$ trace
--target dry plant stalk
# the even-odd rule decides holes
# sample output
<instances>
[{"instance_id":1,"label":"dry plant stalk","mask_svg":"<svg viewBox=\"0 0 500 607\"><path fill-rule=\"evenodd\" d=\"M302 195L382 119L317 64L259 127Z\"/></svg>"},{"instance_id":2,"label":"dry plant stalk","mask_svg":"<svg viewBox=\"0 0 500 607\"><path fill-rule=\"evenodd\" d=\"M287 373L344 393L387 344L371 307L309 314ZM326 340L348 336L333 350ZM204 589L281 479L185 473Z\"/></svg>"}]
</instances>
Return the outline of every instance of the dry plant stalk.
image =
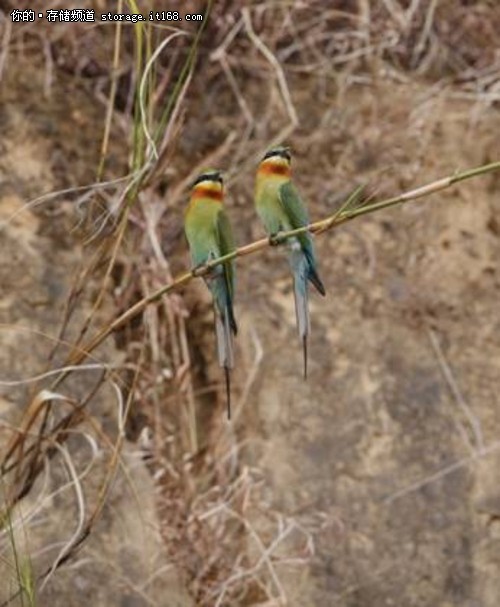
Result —
<instances>
[{"instance_id":1,"label":"dry plant stalk","mask_svg":"<svg viewBox=\"0 0 500 607\"><path fill-rule=\"evenodd\" d=\"M161 299L162 296L182 286L195 277L206 275L214 267L237 257L245 257L269 246L278 245L290 237L308 231L317 234L323 233L341 224L363 215L430 195L461 181L491 172L500 170L500 161L449 176L383 201L366 204L360 203L361 187L356 189L338 211L331 216L299 229L281 233L270 239L261 239L239 248L230 254L212 261L204 266L189 271L141 300L100 330L85 346L76 346L68 358L67 364L52 386L52 391L99 345L111 334L142 312L149 305ZM16 487L7 504L9 510L28 492L41 469L43 458L55 455L56 451L61 449L68 436L67 429L80 423L85 403L74 404L74 409L53 428L50 437L40 443L36 441L27 445L26 440L36 419L43 410L44 420L48 414L51 399L43 402L43 407L36 404L28 408L21 424L22 430L14 437L3 459L2 468L4 472L16 470ZM78 533L66 547L52 567L41 575L39 579L47 578L54 570L69 559L82 544L91 531L102 507L119 460L120 443L112 447L112 454L109 464L109 473L103 485L100 498L94 510L82 525ZM228 587L224 587L219 596L221 600ZM231 512L227 515L231 518L235 514ZM243 569L242 576L249 575ZM10 462L16 453L14 461Z\"/></svg>"},{"instance_id":2,"label":"dry plant stalk","mask_svg":"<svg viewBox=\"0 0 500 607\"><path fill-rule=\"evenodd\" d=\"M114 320L104 327L86 344L74 349L66 361L66 365L78 365L111 334L141 313L147 306L157 301L164 295L184 285L193 278L203 276L210 272L216 266L236 258L253 254L267 247L282 243L288 238L309 231L315 234L320 234L357 217L393 206L421 198L440 191L449 187L456 183L481 175L500 170L500 161L489 164L459 172L390 198L378 202L367 204L357 204L361 188L356 189L353 193L336 213L326 218L297 229L277 234L273 239L264 238L243 246L231 253L213 260L201 267L193 269L183 274L167 285L162 287L139 301ZM68 372L62 374L56 381L53 387L59 384Z\"/></svg>"},{"instance_id":3,"label":"dry plant stalk","mask_svg":"<svg viewBox=\"0 0 500 607\"><path fill-rule=\"evenodd\" d=\"M316 70L322 72L334 65L353 62L358 58L375 56L383 50L403 46L405 32L421 2L413 2L406 12L392 10L399 5L391 0L383 0L401 30L395 39L386 39L386 35L369 43L369 36L356 36L356 30L340 33L337 44L349 43L341 53L334 44L327 55L321 43L326 21L337 14L351 20L362 30L369 32L370 26L363 18L338 11L322 11L320 16L312 12L313 18L300 20L289 48L281 48L279 61L274 54L277 44L261 38L252 24L249 9L242 9L242 16L221 47L226 49L236 32L244 27L252 44L268 61L274 71L290 120L279 137L285 137L296 124L296 111L291 101L283 69L287 54L299 51L313 55L314 65L298 66L287 65L287 71ZM53 388L61 383L66 376L71 373L108 337L138 316L153 303L185 284L194 277L205 275L214 267L231 259L252 254L271 245L279 244L289 237L307 231L319 234L361 215L429 195L449 187L459 181L500 169L500 162L459 173L378 203L358 205L357 190L337 213L303 228L279 234L272 240L262 239L244 246L228 256L214 260L205 266L183 274L165 285L157 289L101 328L85 343L81 344L93 317L92 313L68 359L73 366L59 370ZM83 409L88 399L78 403L69 403L73 408L52 431L47 439L38 434L38 442L27 443L32 431L49 412L50 402L39 393L27 410L19 432L10 446L9 453L17 458L15 463L7 462L9 471L18 465L30 471L26 482L18 472L24 484L14 498L19 499L27 491L43 458L57 454L65 456L61 449L69 430L86 419ZM220 527L237 522L253 535L245 517L245 505L258 482L243 471L234 478L231 471L221 470L218 476L220 494L215 496L210 491L196 496L192 513L187 522L187 529L196 535L196 526L202 521L210 521L214 527L214 545L208 547L214 558L223 563L224 543L218 541ZM255 575L256 581L259 567L269 567L270 587L265 589L270 605L283 599L283 591L273 571L274 556L272 552L274 545L286 535L289 526L284 525L276 540L265 547L255 536L261 555L253 566L238 559L230 564L229 575L221 586L221 577L209 584L212 559L194 579L200 593L207 600L223 604L232 598L230 592L236 582L247 581ZM106 498L106 494L119 461L122 433L115 446L111 445L108 473L96 506L79 533L59 556L55 566L59 566L71 557L90 532ZM414 68L425 67L427 61L424 50L437 3L432 0L413 54ZM101 254L110 253L109 269L114 265L127 222L128 205L114 241L104 243L97 256L101 260ZM137 173L132 180L132 189L143 178L143 187L154 183L169 149L160 147L163 153L149 175ZM116 79L113 79L108 106L101 161L103 163L109 137L109 124L113 99L116 92ZM93 263L83 275L68 304L68 318L88 275L94 268ZM235 82L233 87L240 106L248 122L252 123L253 119ZM170 197L170 201L181 196L189 177L181 182ZM230 68L222 55L221 64L231 84ZM97 308L109 276L108 270L94 310ZM112 65L118 64L118 33ZM367 7L366 21L370 20L369 3L362 1L359 6ZM388 502L403 495L402 491L389 497ZM233 141L231 134L226 142L228 148ZM204 555L205 546L200 546L199 555ZM170 306L169 298L164 298L164 306ZM0 73L4 62L3 52L0 61ZM414 490L416 485L405 489L404 493ZM10 36L11 30L8 26L5 38ZM130 405L131 391L125 410ZM186 467L185 475L189 477L190 472ZM175 120L171 120L170 129L174 126ZM385 32L388 28L380 27Z\"/></svg>"}]
</instances>

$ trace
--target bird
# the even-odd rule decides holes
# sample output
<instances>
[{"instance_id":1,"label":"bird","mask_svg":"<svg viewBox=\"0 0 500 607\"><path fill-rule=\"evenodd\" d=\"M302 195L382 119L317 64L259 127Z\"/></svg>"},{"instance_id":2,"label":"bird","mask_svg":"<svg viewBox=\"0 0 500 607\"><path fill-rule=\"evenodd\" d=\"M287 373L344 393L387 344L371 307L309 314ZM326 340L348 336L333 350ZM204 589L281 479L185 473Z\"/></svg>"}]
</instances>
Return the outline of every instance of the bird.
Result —
<instances>
[{"instance_id":1,"label":"bird","mask_svg":"<svg viewBox=\"0 0 500 607\"><path fill-rule=\"evenodd\" d=\"M224 186L221 170L207 170L198 176L192 184L190 199L185 213L184 228L190 251L193 268L201 268L210 261L235 251L235 243L231 226L223 206L224 198ZM233 335L236 336L238 330L233 307L235 284L234 262L231 260L212 268L205 276L205 281L213 297L216 339L219 366L224 369L227 401L227 417L231 419L231 403L230 372L234 365Z\"/></svg>"},{"instance_id":2,"label":"bird","mask_svg":"<svg viewBox=\"0 0 500 607\"><path fill-rule=\"evenodd\" d=\"M256 210L270 238L270 244L276 244L275 237L279 232L288 231L307 226L309 222L307 209L291 179L291 149L285 146L278 146L268 150L258 166L255 187L255 204ZM302 343L304 378L307 378L308 338L310 327L308 304L308 280L322 296L326 295L325 286L319 277L312 236L308 231L286 239L288 258L293 277L295 308L298 332Z\"/></svg>"}]
</instances>

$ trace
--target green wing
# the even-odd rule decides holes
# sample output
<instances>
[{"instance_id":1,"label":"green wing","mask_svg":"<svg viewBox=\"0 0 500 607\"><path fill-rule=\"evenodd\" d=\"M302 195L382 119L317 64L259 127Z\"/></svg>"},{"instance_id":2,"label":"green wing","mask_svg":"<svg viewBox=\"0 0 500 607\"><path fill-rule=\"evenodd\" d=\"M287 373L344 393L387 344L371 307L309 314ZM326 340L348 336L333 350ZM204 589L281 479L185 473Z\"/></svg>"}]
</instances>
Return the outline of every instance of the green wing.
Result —
<instances>
[{"instance_id":1,"label":"green wing","mask_svg":"<svg viewBox=\"0 0 500 607\"><path fill-rule=\"evenodd\" d=\"M279 199L285 213L293 229L303 227L309 224L309 218L307 210L300 197L297 191L291 182L287 182L279 188ZM308 231L296 237L306 257L308 266L307 273L307 277L321 294L325 296L325 288L317 272L312 236Z\"/></svg>"},{"instance_id":2,"label":"green wing","mask_svg":"<svg viewBox=\"0 0 500 607\"><path fill-rule=\"evenodd\" d=\"M288 181L279 188L279 198L284 211L289 220L292 229L296 229L305 226L309 224L309 217L305 206L301 199L299 194L291 181ZM303 248L309 249L311 245L310 236L307 232L297 237Z\"/></svg>"},{"instance_id":3,"label":"green wing","mask_svg":"<svg viewBox=\"0 0 500 607\"><path fill-rule=\"evenodd\" d=\"M216 227L217 229L217 238L221 256L231 253L235 250L235 243L230 223L225 212L221 209L217 215ZM224 274L230 297L232 301L234 290L234 274L233 261L223 264Z\"/></svg>"}]
</instances>

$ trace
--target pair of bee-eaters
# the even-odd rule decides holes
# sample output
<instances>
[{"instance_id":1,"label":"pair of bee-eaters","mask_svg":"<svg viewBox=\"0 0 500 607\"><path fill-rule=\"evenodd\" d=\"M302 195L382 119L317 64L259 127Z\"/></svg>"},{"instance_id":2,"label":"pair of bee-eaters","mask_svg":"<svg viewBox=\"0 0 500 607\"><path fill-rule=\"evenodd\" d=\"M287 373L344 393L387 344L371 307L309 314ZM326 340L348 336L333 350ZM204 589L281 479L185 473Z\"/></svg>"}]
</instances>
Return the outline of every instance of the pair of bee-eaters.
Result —
<instances>
[{"instance_id":1,"label":"pair of bee-eaters","mask_svg":"<svg viewBox=\"0 0 500 607\"><path fill-rule=\"evenodd\" d=\"M223 207L223 180L220 171L212 170L203 173L194 181L190 200L185 216L185 230L190 249L193 266L198 267L234 251L235 247L231 227ZM271 245L276 241L272 238L280 232L292 230L308 225L309 221L307 210L291 179L291 153L288 147L275 147L267 152L258 167L255 192L255 203L257 212L270 238ZM214 302L216 336L219 364L225 371L228 413L230 419L230 370L233 366L233 348L232 335L238 333L233 308L234 284L234 264L232 260L213 268L207 276L206 281L212 293ZM307 376L307 338L309 333L308 280L312 283L321 294L325 295L324 286L318 274L312 238L308 231L289 238L286 242L289 261L293 276L295 304L298 332L303 345L304 359L304 376Z\"/></svg>"}]
</instances>

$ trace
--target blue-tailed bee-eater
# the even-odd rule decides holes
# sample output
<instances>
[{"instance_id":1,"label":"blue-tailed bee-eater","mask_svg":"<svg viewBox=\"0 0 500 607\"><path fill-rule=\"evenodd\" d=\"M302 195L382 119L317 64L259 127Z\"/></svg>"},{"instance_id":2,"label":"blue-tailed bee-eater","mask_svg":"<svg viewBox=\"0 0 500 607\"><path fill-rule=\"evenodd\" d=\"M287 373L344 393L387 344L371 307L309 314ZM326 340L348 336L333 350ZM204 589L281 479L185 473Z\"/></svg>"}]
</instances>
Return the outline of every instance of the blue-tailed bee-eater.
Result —
<instances>
[{"instance_id":1,"label":"blue-tailed bee-eater","mask_svg":"<svg viewBox=\"0 0 500 607\"><path fill-rule=\"evenodd\" d=\"M309 225L309 219L307 209L291 179L291 153L289 148L280 146L269 150L260 163L257 172L255 192L255 203L257 212L271 238L280 232L293 230ZM312 283L321 295L325 296L325 288L318 274L312 236L308 231L299 235L288 238L286 242L289 262L293 276L295 306L298 332L303 346L304 368L304 377L307 377L307 343L310 327L308 304L308 281Z\"/></svg>"},{"instance_id":2,"label":"blue-tailed bee-eater","mask_svg":"<svg viewBox=\"0 0 500 607\"><path fill-rule=\"evenodd\" d=\"M235 246L231 226L223 207L224 194L223 179L220 171L210 170L201 174L193 183L190 200L185 215L185 232L189 245L193 267L200 267L210 261L235 251ZM238 331L233 309L234 285L235 280L233 260L216 266L205 276L205 280L213 296L216 338L219 364L224 369L226 386L228 420L231 414L230 387L230 371L234 366L233 337Z\"/></svg>"}]
</instances>

